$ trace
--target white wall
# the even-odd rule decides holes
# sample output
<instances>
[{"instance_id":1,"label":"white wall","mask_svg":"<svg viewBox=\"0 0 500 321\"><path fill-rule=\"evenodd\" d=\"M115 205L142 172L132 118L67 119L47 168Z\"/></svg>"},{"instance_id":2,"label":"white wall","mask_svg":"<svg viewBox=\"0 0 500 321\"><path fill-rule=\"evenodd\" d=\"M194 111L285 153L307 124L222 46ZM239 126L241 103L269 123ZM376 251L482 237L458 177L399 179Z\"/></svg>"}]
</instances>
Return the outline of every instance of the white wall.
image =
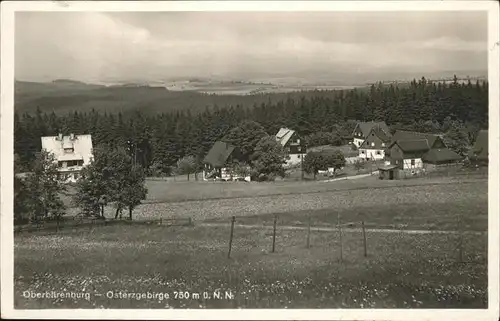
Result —
<instances>
[{"instance_id":1,"label":"white wall","mask_svg":"<svg viewBox=\"0 0 500 321\"><path fill-rule=\"evenodd\" d=\"M304 158L306 154L289 154L287 159L286 160L286 165L284 166L292 166L297 165L301 163L301 158Z\"/></svg>"},{"instance_id":2,"label":"white wall","mask_svg":"<svg viewBox=\"0 0 500 321\"><path fill-rule=\"evenodd\" d=\"M385 155L385 154L384 150L370 149L360 149L359 151L359 155L358 157L362 159L374 159L377 160L384 159ZM381 153L377 155L377 151Z\"/></svg>"},{"instance_id":3,"label":"white wall","mask_svg":"<svg viewBox=\"0 0 500 321\"><path fill-rule=\"evenodd\" d=\"M423 163L421 158L416 158L412 159L404 159L403 162L403 169L422 169L423 167ZM412 165L412 160L414 161L414 165Z\"/></svg>"}]
</instances>

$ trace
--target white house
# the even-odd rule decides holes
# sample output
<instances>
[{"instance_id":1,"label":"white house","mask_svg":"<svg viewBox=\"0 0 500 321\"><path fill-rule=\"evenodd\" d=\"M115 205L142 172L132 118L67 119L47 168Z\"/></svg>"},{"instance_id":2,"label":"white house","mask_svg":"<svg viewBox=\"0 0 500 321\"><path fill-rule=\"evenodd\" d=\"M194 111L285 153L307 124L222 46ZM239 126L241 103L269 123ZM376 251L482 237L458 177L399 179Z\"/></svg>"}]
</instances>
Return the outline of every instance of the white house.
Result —
<instances>
[{"instance_id":1,"label":"white house","mask_svg":"<svg viewBox=\"0 0 500 321\"><path fill-rule=\"evenodd\" d=\"M358 149L361 145L369 135L372 129L372 128L376 128L384 132L386 136L390 136L390 132L385 122L358 122L352 133L353 139L352 145L353 143Z\"/></svg>"},{"instance_id":2,"label":"white house","mask_svg":"<svg viewBox=\"0 0 500 321\"><path fill-rule=\"evenodd\" d=\"M378 127L373 127L365 139L359 147L359 153L358 158L365 160L381 160L385 158L385 150L389 145L391 141L391 138L385 131Z\"/></svg>"},{"instance_id":3,"label":"white house","mask_svg":"<svg viewBox=\"0 0 500 321\"><path fill-rule=\"evenodd\" d=\"M286 128L281 128L276 135L276 139L283 147L287 156L286 163L288 167L300 164L306 154L306 147L305 142L301 139L296 131Z\"/></svg>"},{"instance_id":4,"label":"white house","mask_svg":"<svg viewBox=\"0 0 500 321\"><path fill-rule=\"evenodd\" d=\"M61 180L68 182L76 182L80 176L80 172L84 166L89 165L93 157L92 152L92 144L91 135L77 135L71 134L68 136L64 136L60 134L57 136L47 136L41 138L42 148L48 152L54 154L55 160L58 164Z\"/></svg>"}]
</instances>

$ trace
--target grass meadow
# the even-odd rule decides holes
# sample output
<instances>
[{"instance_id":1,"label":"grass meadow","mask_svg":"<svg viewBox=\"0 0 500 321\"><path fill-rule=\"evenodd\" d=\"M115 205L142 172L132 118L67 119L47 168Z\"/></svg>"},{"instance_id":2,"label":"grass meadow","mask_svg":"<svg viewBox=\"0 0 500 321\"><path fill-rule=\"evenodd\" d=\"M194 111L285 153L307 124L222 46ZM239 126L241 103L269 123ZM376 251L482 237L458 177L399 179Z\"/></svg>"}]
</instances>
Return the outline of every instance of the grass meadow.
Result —
<instances>
[{"instance_id":1,"label":"grass meadow","mask_svg":"<svg viewBox=\"0 0 500 321\"><path fill-rule=\"evenodd\" d=\"M400 233L367 233L368 245L368 258L363 256L362 237L360 233L343 233L343 255L340 263L339 238L337 232L312 232L309 249L305 245L305 231L277 231L275 253L271 253L272 235L268 230L235 228L231 257L227 259L229 227L199 227L131 226L111 226L72 233L61 232L56 235L40 237L21 237L15 241L15 308L345 308L485 308L487 303L486 236L464 236L464 263L456 262L455 235L412 235ZM89 300L25 299L23 291L63 291L91 293ZM169 299L129 299L107 298L110 293L168 293ZM175 292L202 294L200 298L175 299ZM218 290L232 295L218 300L212 294Z\"/></svg>"},{"instance_id":2,"label":"grass meadow","mask_svg":"<svg viewBox=\"0 0 500 321\"><path fill-rule=\"evenodd\" d=\"M134 220L180 217L192 217L194 224L190 227L128 224L76 229L64 229L56 233L21 233L15 236L15 308L378 308L487 308L487 235L488 189L486 179L444 177L440 178L397 181L380 181L374 178L326 183L321 182L230 183L148 181L150 193L146 202L134 211ZM40 292L58 290L90 293L89 299L30 299L23 296L24 291ZM340 236L335 227L339 213L343 224L365 222L368 256L364 258L363 237L359 230L346 228L342 234L342 261L340 261ZM125 293L167 293L170 298L107 298L121 291ZM412 234L404 231L410 229L449 231L463 230L462 237L457 233ZM227 259L230 228L230 218L233 214L236 218L231 258ZM276 252L272 253L272 224L277 214ZM307 224L311 220L310 248L306 248ZM188 298L175 297L176 292L190 293ZM462 250L462 261L458 260L460 242ZM214 292L223 294L221 300L214 296ZM111 216L113 210L110 206L106 215ZM376 229L393 229L391 233Z\"/></svg>"}]
</instances>

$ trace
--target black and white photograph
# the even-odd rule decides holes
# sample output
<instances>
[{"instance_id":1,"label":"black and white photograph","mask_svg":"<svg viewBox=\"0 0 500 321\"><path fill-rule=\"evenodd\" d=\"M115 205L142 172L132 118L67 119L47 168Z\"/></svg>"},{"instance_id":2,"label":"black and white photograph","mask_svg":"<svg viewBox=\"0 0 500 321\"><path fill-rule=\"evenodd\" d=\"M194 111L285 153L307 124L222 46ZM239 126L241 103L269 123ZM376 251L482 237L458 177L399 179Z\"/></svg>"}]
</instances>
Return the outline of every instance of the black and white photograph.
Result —
<instances>
[{"instance_id":1,"label":"black and white photograph","mask_svg":"<svg viewBox=\"0 0 500 321\"><path fill-rule=\"evenodd\" d=\"M229 318L231 310L238 319L292 319L311 320L344 319L391 320L395 319L442 318L451 310L458 319L466 316L498 321L499 304L498 217L498 126L498 28L498 3L491 1L461 1L452 7L452 1L334 2L181 2L28 2L2 2L2 313L5 317L104 318L156 317L215 319Z\"/></svg>"}]
</instances>

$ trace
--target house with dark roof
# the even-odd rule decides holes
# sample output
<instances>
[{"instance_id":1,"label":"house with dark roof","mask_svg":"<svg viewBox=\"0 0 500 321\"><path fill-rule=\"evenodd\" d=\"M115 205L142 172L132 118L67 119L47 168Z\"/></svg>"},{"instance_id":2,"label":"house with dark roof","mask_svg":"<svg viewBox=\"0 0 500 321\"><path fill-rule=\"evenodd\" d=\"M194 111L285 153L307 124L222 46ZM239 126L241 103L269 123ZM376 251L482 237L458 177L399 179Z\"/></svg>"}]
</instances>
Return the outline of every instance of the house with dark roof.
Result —
<instances>
[{"instance_id":1,"label":"house with dark roof","mask_svg":"<svg viewBox=\"0 0 500 321\"><path fill-rule=\"evenodd\" d=\"M429 151L429 145L427 139L419 139L417 140L399 140L393 141L389 147L390 163L391 165L395 165L404 170L411 169L423 169L423 163L422 158L425 153Z\"/></svg>"},{"instance_id":2,"label":"house with dark roof","mask_svg":"<svg viewBox=\"0 0 500 321\"><path fill-rule=\"evenodd\" d=\"M447 148L433 148L435 149L430 149L427 153L423 155L422 160L425 163L435 165L440 165L451 164L456 163L462 160L462 157L457 153Z\"/></svg>"},{"instance_id":3,"label":"house with dark roof","mask_svg":"<svg viewBox=\"0 0 500 321\"><path fill-rule=\"evenodd\" d=\"M488 130L480 130L478 134L470 154L469 157L474 161L480 163L488 163Z\"/></svg>"},{"instance_id":4,"label":"house with dark roof","mask_svg":"<svg viewBox=\"0 0 500 321\"><path fill-rule=\"evenodd\" d=\"M409 131L397 130L392 137L392 142L396 141L411 140L417 140L424 139L428 142L429 148L445 148L446 146L443 140L443 134L420 133L420 132Z\"/></svg>"},{"instance_id":5,"label":"house with dark roof","mask_svg":"<svg viewBox=\"0 0 500 321\"><path fill-rule=\"evenodd\" d=\"M359 147L359 153L358 158L366 160L381 160L385 158L385 150L389 145L391 141L391 136L387 134L384 130L379 127L373 127L369 132L367 136L364 140Z\"/></svg>"},{"instance_id":6,"label":"house with dark roof","mask_svg":"<svg viewBox=\"0 0 500 321\"><path fill-rule=\"evenodd\" d=\"M234 146L226 142L216 141L205 157L203 161L204 165L204 171L203 176L205 180L210 177L217 177L224 180L233 179L235 175L233 175L231 169L233 161L238 157L238 149Z\"/></svg>"},{"instance_id":7,"label":"house with dark roof","mask_svg":"<svg viewBox=\"0 0 500 321\"><path fill-rule=\"evenodd\" d=\"M388 127L384 121L380 122L375 122L371 121L373 122L359 122L354 129L352 134L353 140L353 144L358 148L359 148L366 138L367 138L371 131L374 127L383 131L388 136L390 136L390 131Z\"/></svg>"},{"instance_id":8,"label":"house with dark roof","mask_svg":"<svg viewBox=\"0 0 500 321\"><path fill-rule=\"evenodd\" d=\"M297 132L291 129L285 128L281 128L276 135L276 140L281 144L284 149L286 157L286 166L291 166L299 164L302 161L306 154L306 149L305 141L301 139L301 138Z\"/></svg>"},{"instance_id":9,"label":"house with dark roof","mask_svg":"<svg viewBox=\"0 0 500 321\"><path fill-rule=\"evenodd\" d=\"M404 131L396 131L393 137L393 140L386 151L386 157L391 165L397 165L400 169L407 170L416 170L424 168L424 164L439 165L452 164L460 161L463 158L455 152L447 148L441 136L443 135Z\"/></svg>"}]
</instances>

